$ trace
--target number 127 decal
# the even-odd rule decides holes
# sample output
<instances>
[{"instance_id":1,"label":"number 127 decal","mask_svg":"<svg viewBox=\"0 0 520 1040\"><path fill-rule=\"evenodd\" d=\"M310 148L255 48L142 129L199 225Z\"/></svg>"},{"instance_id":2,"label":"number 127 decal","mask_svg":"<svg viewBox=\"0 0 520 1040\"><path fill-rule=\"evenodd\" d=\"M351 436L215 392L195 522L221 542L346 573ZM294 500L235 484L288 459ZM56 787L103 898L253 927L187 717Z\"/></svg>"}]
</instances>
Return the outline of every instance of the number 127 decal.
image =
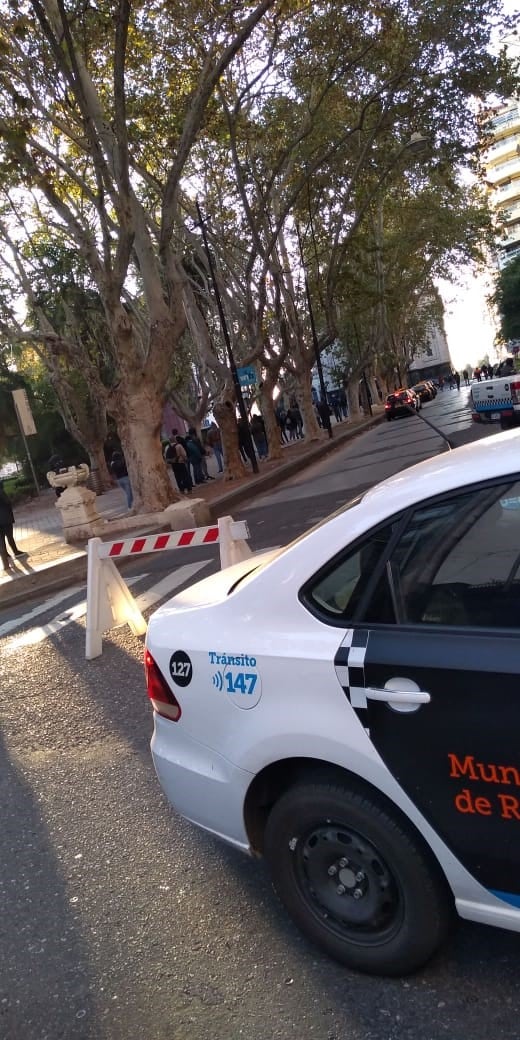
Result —
<instances>
[{"instance_id":1,"label":"number 127 decal","mask_svg":"<svg viewBox=\"0 0 520 1040\"><path fill-rule=\"evenodd\" d=\"M230 671L224 672L224 678L226 681L226 691L229 693L239 693L247 695L252 695L256 686L258 675L254 673L239 672L235 674Z\"/></svg>"}]
</instances>

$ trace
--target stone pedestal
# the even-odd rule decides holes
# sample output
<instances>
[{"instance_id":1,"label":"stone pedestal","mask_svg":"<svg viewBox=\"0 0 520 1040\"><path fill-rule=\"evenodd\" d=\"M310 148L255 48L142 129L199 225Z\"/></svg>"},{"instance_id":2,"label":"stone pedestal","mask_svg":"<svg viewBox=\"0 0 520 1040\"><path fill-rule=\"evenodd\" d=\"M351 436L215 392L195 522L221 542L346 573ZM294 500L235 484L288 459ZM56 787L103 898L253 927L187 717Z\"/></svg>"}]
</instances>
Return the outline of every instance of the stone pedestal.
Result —
<instances>
[{"instance_id":1,"label":"stone pedestal","mask_svg":"<svg viewBox=\"0 0 520 1040\"><path fill-rule=\"evenodd\" d=\"M93 533L93 525L101 520L96 505L96 494L82 486L69 486L57 500L55 506L60 512L65 540L70 543L87 540Z\"/></svg>"},{"instance_id":2,"label":"stone pedestal","mask_svg":"<svg viewBox=\"0 0 520 1040\"><path fill-rule=\"evenodd\" d=\"M211 521L211 515L209 505L202 499L183 499L185 500L171 504L163 511L162 516L167 523L171 530L181 530L190 528L210 525Z\"/></svg>"}]
</instances>

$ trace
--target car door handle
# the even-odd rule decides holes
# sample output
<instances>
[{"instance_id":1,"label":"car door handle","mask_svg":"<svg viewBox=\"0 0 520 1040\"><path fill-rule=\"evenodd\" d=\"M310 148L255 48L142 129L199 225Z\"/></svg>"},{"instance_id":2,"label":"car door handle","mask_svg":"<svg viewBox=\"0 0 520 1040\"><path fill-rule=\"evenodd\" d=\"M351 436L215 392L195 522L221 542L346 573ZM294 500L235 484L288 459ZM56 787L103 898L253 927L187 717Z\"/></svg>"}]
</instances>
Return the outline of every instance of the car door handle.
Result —
<instances>
[{"instance_id":1,"label":"car door handle","mask_svg":"<svg viewBox=\"0 0 520 1040\"><path fill-rule=\"evenodd\" d=\"M424 691L410 691L387 689L366 688L365 691L367 699L381 702L411 705L418 705L430 703L431 699L430 694Z\"/></svg>"}]
</instances>

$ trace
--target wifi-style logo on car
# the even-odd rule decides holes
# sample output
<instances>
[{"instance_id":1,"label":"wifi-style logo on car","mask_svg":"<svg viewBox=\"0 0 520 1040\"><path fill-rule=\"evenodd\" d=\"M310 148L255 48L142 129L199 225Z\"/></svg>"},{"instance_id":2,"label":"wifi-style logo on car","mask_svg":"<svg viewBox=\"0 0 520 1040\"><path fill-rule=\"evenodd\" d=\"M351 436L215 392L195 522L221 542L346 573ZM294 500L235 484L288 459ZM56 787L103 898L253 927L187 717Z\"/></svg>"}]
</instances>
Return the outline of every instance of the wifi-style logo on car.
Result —
<instances>
[{"instance_id":1,"label":"wifi-style logo on car","mask_svg":"<svg viewBox=\"0 0 520 1040\"><path fill-rule=\"evenodd\" d=\"M216 690L225 694L237 707L247 709L255 706L260 699L262 691L261 679L257 669L257 661L255 657L245 653L231 654L214 651L209 651L208 655L211 666L219 665L224 667L211 672L211 683Z\"/></svg>"}]
</instances>

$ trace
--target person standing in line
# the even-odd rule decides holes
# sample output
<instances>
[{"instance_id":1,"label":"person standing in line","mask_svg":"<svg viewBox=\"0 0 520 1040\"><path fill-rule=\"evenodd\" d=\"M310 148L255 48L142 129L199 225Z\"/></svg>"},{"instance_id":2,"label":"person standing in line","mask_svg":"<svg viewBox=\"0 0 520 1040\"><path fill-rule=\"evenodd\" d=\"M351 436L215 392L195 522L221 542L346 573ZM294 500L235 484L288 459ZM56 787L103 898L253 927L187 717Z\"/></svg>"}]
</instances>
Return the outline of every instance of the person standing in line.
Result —
<instances>
[{"instance_id":1,"label":"person standing in line","mask_svg":"<svg viewBox=\"0 0 520 1040\"><path fill-rule=\"evenodd\" d=\"M290 430L291 432L291 439L294 439L294 434L297 439L303 439L303 421L299 406L295 398L292 398L290 404L287 414L287 420L291 422Z\"/></svg>"},{"instance_id":2,"label":"person standing in line","mask_svg":"<svg viewBox=\"0 0 520 1040\"><path fill-rule=\"evenodd\" d=\"M186 451L186 438L179 434L178 428L173 428L171 434L170 443L177 443L179 440Z\"/></svg>"},{"instance_id":3,"label":"person standing in line","mask_svg":"<svg viewBox=\"0 0 520 1040\"><path fill-rule=\"evenodd\" d=\"M281 403L275 410L276 419L279 429L280 435L280 439L282 444L290 442L286 431L286 419L287 417L286 412Z\"/></svg>"},{"instance_id":4,"label":"person standing in line","mask_svg":"<svg viewBox=\"0 0 520 1040\"><path fill-rule=\"evenodd\" d=\"M285 427L289 435L289 439L292 443L296 438L296 427L295 423L293 419L291 407L287 410Z\"/></svg>"},{"instance_id":5,"label":"person standing in line","mask_svg":"<svg viewBox=\"0 0 520 1040\"><path fill-rule=\"evenodd\" d=\"M13 552L13 556L18 559L27 558L29 553L19 550L15 542L13 533L14 523L14 515L11 503L4 489L3 481L0 479L0 555L3 567L3 572L4 576L9 575L10 571L11 558L7 550L6 541Z\"/></svg>"},{"instance_id":6,"label":"person standing in line","mask_svg":"<svg viewBox=\"0 0 520 1040\"><path fill-rule=\"evenodd\" d=\"M465 386L469 386L468 371L466 370L464 370L462 374L464 379L464 382Z\"/></svg>"},{"instance_id":7,"label":"person standing in line","mask_svg":"<svg viewBox=\"0 0 520 1040\"><path fill-rule=\"evenodd\" d=\"M187 455L183 442L183 438L177 434L174 440L172 431L172 437L166 448L164 455L165 461L171 465L180 494L190 494L192 490L193 486L189 470Z\"/></svg>"},{"instance_id":8,"label":"person standing in line","mask_svg":"<svg viewBox=\"0 0 520 1040\"><path fill-rule=\"evenodd\" d=\"M212 449L216 459L219 473L223 472L223 450L220 430L214 422L211 425L206 437L206 444Z\"/></svg>"},{"instance_id":9,"label":"person standing in line","mask_svg":"<svg viewBox=\"0 0 520 1040\"><path fill-rule=\"evenodd\" d=\"M337 423L341 422L343 417L340 403L338 398L335 396L332 403L333 410L335 419Z\"/></svg>"},{"instance_id":10,"label":"person standing in line","mask_svg":"<svg viewBox=\"0 0 520 1040\"><path fill-rule=\"evenodd\" d=\"M460 391L460 386L461 380L460 373L457 371L455 374L455 380L457 391Z\"/></svg>"},{"instance_id":11,"label":"person standing in line","mask_svg":"<svg viewBox=\"0 0 520 1040\"><path fill-rule=\"evenodd\" d=\"M122 452L116 450L112 454L110 465L110 471L114 476L120 488L124 491L127 500L127 504L129 511L133 506L133 493L129 477L125 460Z\"/></svg>"},{"instance_id":12,"label":"person standing in line","mask_svg":"<svg viewBox=\"0 0 520 1040\"><path fill-rule=\"evenodd\" d=\"M247 425L244 419L240 417L237 422L237 431L239 448L242 459L246 463L250 461L248 453L248 442L246 430L247 429Z\"/></svg>"},{"instance_id":13,"label":"person standing in line","mask_svg":"<svg viewBox=\"0 0 520 1040\"><path fill-rule=\"evenodd\" d=\"M190 438L195 443L199 450L201 458L201 466L203 478L204 481L213 480L214 478L209 475L207 467L206 456L206 449L200 437L198 436L195 427L190 427L188 433Z\"/></svg>"},{"instance_id":14,"label":"person standing in line","mask_svg":"<svg viewBox=\"0 0 520 1040\"><path fill-rule=\"evenodd\" d=\"M265 459L268 455L268 448L264 421L261 415L256 414L252 416L250 427L252 436L260 459Z\"/></svg>"},{"instance_id":15,"label":"person standing in line","mask_svg":"<svg viewBox=\"0 0 520 1040\"><path fill-rule=\"evenodd\" d=\"M205 480L202 463L203 457L203 452L197 442L197 438L192 436L190 431L185 439L185 448L188 460L191 466L193 477L193 483L198 485L203 484Z\"/></svg>"},{"instance_id":16,"label":"person standing in line","mask_svg":"<svg viewBox=\"0 0 520 1040\"><path fill-rule=\"evenodd\" d=\"M317 409L323 429L329 430L330 426L330 407L328 403L321 397L317 407Z\"/></svg>"}]
</instances>

